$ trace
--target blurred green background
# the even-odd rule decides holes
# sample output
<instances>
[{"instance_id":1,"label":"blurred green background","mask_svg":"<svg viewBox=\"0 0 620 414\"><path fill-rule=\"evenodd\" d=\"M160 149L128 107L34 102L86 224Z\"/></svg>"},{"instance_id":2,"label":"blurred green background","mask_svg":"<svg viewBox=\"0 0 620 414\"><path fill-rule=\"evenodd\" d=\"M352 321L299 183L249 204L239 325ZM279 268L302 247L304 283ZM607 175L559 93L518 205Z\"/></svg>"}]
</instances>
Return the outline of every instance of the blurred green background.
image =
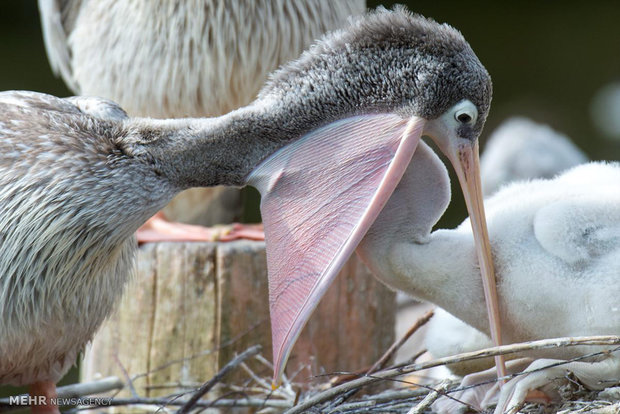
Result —
<instances>
[{"instance_id":1,"label":"blurred green background","mask_svg":"<svg viewBox=\"0 0 620 414\"><path fill-rule=\"evenodd\" d=\"M494 85L494 97L490 115L481 139L483 146L487 135L504 119L513 115L524 115L549 124L556 129L567 134L593 159L620 160L620 141L606 138L593 121L590 108L594 96L603 86L620 80L620 3L613 1L578 1L548 2L522 1L509 6L499 2L469 2L449 0L450 1L403 2L412 10L441 22L448 22L462 32L492 76ZM35 0L0 0L0 90L20 89L39 91L61 96L71 95L62 81L53 75L48 64L43 44ZM452 226L461 221L466 214L461 199L458 195L441 226ZM375 7L380 4L390 7L393 3L369 1L368 6Z\"/></svg>"}]
</instances>

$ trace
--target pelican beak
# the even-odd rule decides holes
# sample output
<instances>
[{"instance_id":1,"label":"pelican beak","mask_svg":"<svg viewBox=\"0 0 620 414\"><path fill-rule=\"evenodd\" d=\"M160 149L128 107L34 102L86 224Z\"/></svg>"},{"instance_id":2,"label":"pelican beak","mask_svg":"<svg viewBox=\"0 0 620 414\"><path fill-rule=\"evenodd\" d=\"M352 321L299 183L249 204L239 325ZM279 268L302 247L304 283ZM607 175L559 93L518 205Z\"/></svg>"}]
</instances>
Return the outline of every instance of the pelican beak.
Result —
<instances>
[{"instance_id":1,"label":"pelican beak","mask_svg":"<svg viewBox=\"0 0 620 414\"><path fill-rule=\"evenodd\" d=\"M447 139L436 140L441 149L451 162L457 175L465 200L472 227L475 244L482 277L485 298L490 326L490 331L493 342L497 346L502 345L498 298L496 288L496 281L486 220L481 187L478 139L472 140L456 137L455 134L444 130L444 134L448 134ZM498 371L498 376L506 376L504 358L498 355L495 360Z\"/></svg>"},{"instance_id":2,"label":"pelican beak","mask_svg":"<svg viewBox=\"0 0 620 414\"><path fill-rule=\"evenodd\" d=\"M405 119L393 113L357 116L334 122L309 133L273 154L256 168L248 178L248 183L256 187L262 194L261 209L265 232L270 298L274 363L274 385L278 384L283 374L285 365L293 346L306 322L331 283L353 252L388 200L406 169L419 142L426 120L415 116Z\"/></svg>"}]
</instances>

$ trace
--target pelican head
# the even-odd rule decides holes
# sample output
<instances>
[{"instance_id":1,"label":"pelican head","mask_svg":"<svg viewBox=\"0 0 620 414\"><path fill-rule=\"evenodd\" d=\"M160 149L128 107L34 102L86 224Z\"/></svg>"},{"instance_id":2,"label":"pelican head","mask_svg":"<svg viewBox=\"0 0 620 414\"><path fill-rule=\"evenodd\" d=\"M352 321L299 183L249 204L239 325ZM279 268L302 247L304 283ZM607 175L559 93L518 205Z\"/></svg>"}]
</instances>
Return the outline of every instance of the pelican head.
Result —
<instances>
[{"instance_id":1,"label":"pelican head","mask_svg":"<svg viewBox=\"0 0 620 414\"><path fill-rule=\"evenodd\" d=\"M421 136L429 136L447 156L457 172L472 221L488 299L493 336L499 341L498 312L494 278L483 208L479 174L478 139L490 107L492 88L490 76L461 34L451 26L409 13L401 6L392 11L382 9L351 22L350 26L325 36L300 57L275 73L260 93L255 105L262 111L269 113L278 129L267 131L272 140L278 136L287 144L277 151L264 151L270 155L246 177L248 183L257 187L263 195L262 209L266 230L270 280L274 354L277 380L293 344L319 299L383 206L406 168ZM281 210L297 212L302 194L321 194L325 188L334 188L337 184L350 185L314 200L327 208L295 216L281 215ZM327 235L324 223L339 216L338 234ZM284 240L295 248L284 249L268 240ZM292 267L288 264L302 261L303 265ZM358 205L360 192L365 200ZM347 173L356 178L349 181Z\"/></svg>"}]
</instances>

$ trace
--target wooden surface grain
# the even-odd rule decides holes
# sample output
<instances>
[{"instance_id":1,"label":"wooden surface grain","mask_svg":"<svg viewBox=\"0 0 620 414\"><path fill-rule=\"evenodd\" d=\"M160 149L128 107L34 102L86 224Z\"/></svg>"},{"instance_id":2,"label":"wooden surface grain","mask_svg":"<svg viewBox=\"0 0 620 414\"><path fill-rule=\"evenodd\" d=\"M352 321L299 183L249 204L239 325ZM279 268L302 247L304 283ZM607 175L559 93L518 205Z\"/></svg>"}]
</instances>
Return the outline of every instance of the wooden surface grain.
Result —
<instances>
[{"instance_id":1,"label":"wooden surface grain","mask_svg":"<svg viewBox=\"0 0 620 414\"><path fill-rule=\"evenodd\" d=\"M148 243L139 249L136 275L128 286L116 311L106 322L94 339L86 354L82 367L82 380L90 380L100 375L125 377L124 370L130 378L142 373L133 383L141 396L156 397L194 387L210 378L237 353L255 344L262 344L264 357L271 361L271 338L269 316L267 273L264 242L236 241L227 243ZM297 371L296 382L311 384L314 375L338 371L355 371L372 365L392 343L394 338L395 295L376 280L355 255L347 263L304 329L292 353L287 370L289 376ZM270 378L272 373L269 368L255 361L249 361L250 367L259 375ZM228 382L242 381L248 376L240 369L226 378Z\"/></svg>"}]
</instances>

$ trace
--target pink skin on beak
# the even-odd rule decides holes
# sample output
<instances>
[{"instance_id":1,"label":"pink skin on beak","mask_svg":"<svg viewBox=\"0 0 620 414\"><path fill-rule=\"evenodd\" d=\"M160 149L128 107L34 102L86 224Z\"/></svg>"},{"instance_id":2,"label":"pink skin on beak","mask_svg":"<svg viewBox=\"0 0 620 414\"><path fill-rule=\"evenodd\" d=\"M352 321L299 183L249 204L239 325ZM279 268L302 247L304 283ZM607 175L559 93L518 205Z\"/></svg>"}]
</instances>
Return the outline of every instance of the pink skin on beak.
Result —
<instances>
[{"instance_id":1,"label":"pink skin on beak","mask_svg":"<svg viewBox=\"0 0 620 414\"><path fill-rule=\"evenodd\" d=\"M262 193L261 208L265 231L268 266L274 366L274 385L279 383L292 348L306 322L335 277L351 255L388 200L406 169L417 146L426 121L417 117L406 119L394 114L376 114L352 117L332 123L309 133L275 153L257 167L248 178L248 183L256 187Z\"/></svg>"}]
</instances>

